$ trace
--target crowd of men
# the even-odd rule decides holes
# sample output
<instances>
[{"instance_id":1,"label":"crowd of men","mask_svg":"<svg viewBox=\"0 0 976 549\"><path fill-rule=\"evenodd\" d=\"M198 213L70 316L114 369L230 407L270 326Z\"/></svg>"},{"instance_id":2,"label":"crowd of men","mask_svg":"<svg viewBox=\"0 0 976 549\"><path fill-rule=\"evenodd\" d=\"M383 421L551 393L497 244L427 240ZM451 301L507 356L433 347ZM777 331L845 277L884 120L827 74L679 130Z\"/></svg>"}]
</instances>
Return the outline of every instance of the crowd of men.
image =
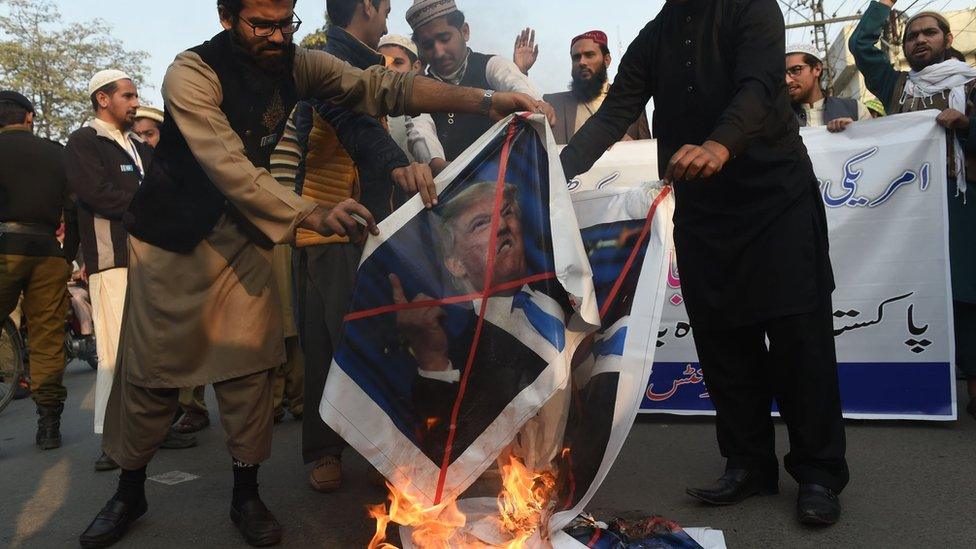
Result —
<instances>
[{"instance_id":1,"label":"crowd of men","mask_svg":"<svg viewBox=\"0 0 976 549\"><path fill-rule=\"evenodd\" d=\"M341 489L344 441L313 412L321 398L352 295L365 233L416 193L428 208L438 204L433 178L505 114L529 110L549 116L567 178L586 171L615 141L656 138L663 179L675 186L675 235L684 293L704 374L716 409L718 441L727 469L715 485L687 492L707 504L726 505L777 491L779 469L769 411L775 397L792 438L785 469L800 483L797 518L807 524L833 524L841 517L838 495L849 481L829 303L833 287L823 206L798 127L840 132L859 120L925 109L939 109L938 122L949 131L950 241L958 366L969 378L969 413L976 416L976 342L976 260L966 235L976 234L976 212L966 174L976 160L976 124L972 124L976 70L954 57L950 24L938 12L915 13L905 24L903 51L912 71L897 71L877 44L895 1L873 1L850 39L851 51L875 101L839 98L825 92L822 52L804 44L785 47L782 17L776 1L669 2L623 55L613 86L607 78L612 59L604 31L583 31L568 44L571 89L544 97L528 75L539 53L531 29L519 33L512 57L475 52L468 45L472 29L454 0L416 0L407 12L412 37L386 34L392 0L328 0L325 53L292 46L299 24L293 0L216 0L223 32L178 56L163 80L164 111L141 105L136 81L111 67L92 76L89 88L93 119L61 145L32 135L35 107L16 90L0 94L0 319L20 305L30 333L30 388L38 413L37 443L42 450L60 447L60 419L65 402L63 328L68 305L66 285L74 270L88 281L98 358L94 429L104 440L95 470L122 469L116 492L81 537L82 547L111 546L147 509L144 488L147 466L158 448L191 448L211 420L203 395L213 387L235 474L230 514L248 543L258 546L279 543L282 528L258 496L257 467L270 456L272 427L289 413L303 424L302 451L312 488L323 493ZM717 219L708 213L731 203L763 203ZM743 265L767 265L768 278L748 276ZM771 387L765 380L771 362L784 370ZM657 104L651 131L645 109L652 96Z\"/></svg>"}]
</instances>

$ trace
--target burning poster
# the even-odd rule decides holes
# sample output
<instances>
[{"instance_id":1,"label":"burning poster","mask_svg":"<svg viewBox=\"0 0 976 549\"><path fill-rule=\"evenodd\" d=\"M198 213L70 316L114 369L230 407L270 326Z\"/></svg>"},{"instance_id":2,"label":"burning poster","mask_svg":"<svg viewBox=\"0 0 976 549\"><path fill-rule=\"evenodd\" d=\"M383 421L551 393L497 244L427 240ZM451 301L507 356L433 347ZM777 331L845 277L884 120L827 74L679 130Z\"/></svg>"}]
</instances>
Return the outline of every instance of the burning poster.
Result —
<instances>
[{"instance_id":1,"label":"burning poster","mask_svg":"<svg viewBox=\"0 0 976 549\"><path fill-rule=\"evenodd\" d=\"M608 472L634 420L653 361L655 337L666 283L672 202L668 188L656 186L577 193L570 198L549 129L543 120L515 117L497 125L438 178L439 205L428 211L414 198L381 225L381 235L367 242L354 297L320 409L323 418L390 481L392 505L373 508L380 534L391 521L408 527L401 539L406 547L535 546L575 544L562 530L580 513Z\"/></svg>"},{"instance_id":2,"label":"burning poster","mask_svg":"<svg viewBox=\"0 0 976 549\"><path fill-rule=\"evenodd\" d=\"M654 358L656 335L665 294L673 203L669 188L651 184L630 189L616 188L574 194L573 200L585 249L591 267L601 322L598 331L578 337L571 363L571 379L564 402L555 396L537 417L560 427L560 451L548 470L533 469L514 451L499 455L498 478L483 479L477 495L484 493L490 497L466 497L431 510L394 491L390 510L380 506L372 511L382 531L389 520L410 526L400 535L405 547L580 547L579 531L598 532L594 528L580 527L579 517L609 471L625 441L638 410ZM564 415L546 417L545 411L555 407Z\"/></svg>"},{"instance_id":3,"label":"burning poster","mask_svg":"<svg viewBox=\"0 0 976 549\"><path fill-rule=\"evenodd\" d=\"M606 476L624 443L638 411L654 359L657 332L663 307L668 269L668 251L671 246L673 203L670 187L646 183L634 188L611 188L573 194L573 201L592 272L601 320L600 329L582 342L573 357L573 397L564 444L564 460L559 467L561 491L549 529L555 534L580 514Z\"/></svg>"},{"instance_id":4,"label":"burning poster","mask_svg":"<svg viewBox=\"0 0 976 549\"><path fill-rule=\"evenodd\" d=\"M555 394L565 392L575 334L590 331L598 321L591 277L565 182L543 120L515 117L497 125L438 178L438 206L426 211L417 196L380 225L382 235L367 242L353 299L321 407L322 418L391 481L395 489L428 506L451 501L479 477L522 429L516 451L533 467L548 468L561 440L558 426L532 419Z\"/></svg>"}]
</instances>

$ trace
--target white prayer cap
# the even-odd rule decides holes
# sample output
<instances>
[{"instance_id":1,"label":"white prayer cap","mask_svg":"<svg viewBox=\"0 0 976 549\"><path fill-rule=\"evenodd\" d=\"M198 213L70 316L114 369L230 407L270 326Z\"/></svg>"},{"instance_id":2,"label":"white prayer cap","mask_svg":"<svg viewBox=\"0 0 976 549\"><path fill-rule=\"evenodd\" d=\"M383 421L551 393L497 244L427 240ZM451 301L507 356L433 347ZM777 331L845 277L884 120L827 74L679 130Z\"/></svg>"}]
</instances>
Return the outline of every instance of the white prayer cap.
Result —
<instances>
[{"instance_id":1,"label":"white prayer cap","mask_svg":"<svg viewBox=\"0 0 976 549\"><path fill-rule=\"evenodd\" d=\"M135 119L144 118L153 120L160 124L164 123L164 112L155 108L147 106L140 106L137 110Z\"/></svg>"},{"instance_id":2,"label":"white prayer cap","mask_svg":"<svg viewBox=\"0 0 976 549\"><path fill-rule=\"evenodd\" d=\"M399 35L388 34L380 39L378 47L388 46L392 45L401 47L410 52L416 57L419 57L419 55L417 47L412 40L406 37Z\"/></svg>"},{"instance_id":3,"label":"white prayer cap","mask_svg":"<svg viewBox=\"0 0 976 549\"><path fill-rule=\"evenodd\" d=\"M794 44L787 47L785 55L798 54L805 54L810 55L817 59L818 61L823 62L823 56L816 47L811 44Z\"/></svg>"},{"instance_id":4,"label":"white prayer cap","mask_svg":"<svg viewBox=\"0 0 976 549\"><path fill-rule=\"evenodd\" d=\"M97 91L106 85L124 79L131 79L131 77L122 71L114 69L110 69L106 70L100 71L93 76L89 84L88 91L89 97Z\"/></svg>"}]
</instances>

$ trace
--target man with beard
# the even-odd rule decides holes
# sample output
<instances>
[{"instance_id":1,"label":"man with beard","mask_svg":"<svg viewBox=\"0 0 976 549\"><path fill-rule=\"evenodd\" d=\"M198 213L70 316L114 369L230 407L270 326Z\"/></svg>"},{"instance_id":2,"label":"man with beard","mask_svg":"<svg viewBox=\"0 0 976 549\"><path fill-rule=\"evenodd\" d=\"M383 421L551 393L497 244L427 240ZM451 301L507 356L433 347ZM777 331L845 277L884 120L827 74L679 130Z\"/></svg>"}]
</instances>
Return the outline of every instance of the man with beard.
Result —
<instances>
[{"instance_id":1,"label":"man with beard","mask_svg":"<svg viewBox=\"0 0 976 549\"><path fill-rule=\"evenodd\" d=\"M636 121L652 97L655 101L654 134L657 140L661 178L672 183L675 194L674 237L683 291L701 366L715 407L719 448L727 461L725 474L710 488L687 490L691 496L711 505L731 505L757 494L777 493L779 472L770 407L775 396L790 435L790 451L784 459L786 470L800 483L796 517L806 524L833 524L841 516L838 495L849 479L833 333L831 294L834 287L829 257L825 211L809 156L800 137L783 76L784 20L776 0L668 0L657 17L645 27L623 57L615 82L599 111L582 128L560 155L567 178L585 172Z\"/></svg>"},{"instance_id":2,"label":"man with beard","mask_svg":"<svg viewBox=\"0 0 976 549\"><path fill-rule=\"evenodd\" d=\"M871 114L856 100L828 96L821 86L821 80L823 73L823 62L817 49L810 44L796 44L788 47L786 51L786 81L793 108L801 127L825 127L832 132L841 132L850 124L860 119L869 119Z\"/></svg>"},{"instance_id":3,"label":"man with beard","mask_svg":"<svg viewBox=\"0 0 976 549\"><path fill-rule=\"evenodd\" d=\"M361 224L374 233L379 232L368 209L348 198L329 208L306 201L277 182L266 169L290 112L299 99L315 98L373 116L448 109L500 117L518 110L542 111L539 102L520 94L486 94L484 90L456 87L375 67L360 71L326 53L296 48L291 41L301 22L294 14L295 0L217 0L222 31L211 40L178 55L167 71L162 87L166 116L153 162L126 213L129 241L129 285L115 378L106 415L104 450L123 468L116 493L80 537L83 547L104 547L119 541L131 523L146 512L145 483L147 466L167 432L178 403L178 388L213 384L233 466L234 485L230 514L249 545L264 546L281 541L281 527L258 495L258 466L271 455L274 370L286 360L280 307L272 273L272 245L293 242L298 226L326 236L362 238Z\"/></svg>"},{"instance_id":4,"label":"man with beard","mask_svg":"<svg viewBox=\"0 0 976 549\"><path fill-rule=\"evenodd\" d=\"M921 12L911 17L906 24L903 39L903 52L911 68L909 72L897 71L877 44L895 1L882 0L871 3L849 41L849 47L870 91L882 101L887 115L930 109L942 111L935 120L949 132L948 147L948 174L955 184L947 186L950 196L948 208L951 274L957 366L967 376L969 400L967 412L976 418L976 340L971 335L976 332L976 248L970 240L976 232L976 169L976 124L971 122L976 110L976 70L951 56L953 35L946 17L934 12Z\"/></svg>"},{"instance_id":5,"label":"man with beard","mask_svg":"<svg viewBox=\"0 0 976 549\"><path fill-rule=\"evenodd\" d=\"M128 234L121 220L142 180L152 156L151 148L130 131L139 106L139 96L135 85L129 76L119 70L104 70L93 76L89 85L89 95L96 116L88 125L72 133L65 148L66 173L70 188L77 197L80 234L85 266L88 276L98 362L94 407L94 430L96 434L103 434L105 413L114 374L127 288L128 259L127 242ZM104 452L95 464L96 470L111 470L118 467Z\"/></svg>"},{"instance_id":6,"label":"man with beard","mask_svg":"<svg viewBox=\"0 0 976 549\"><path fill-rule=\"evenodd\" d=\"M572 79L570 91L546 95L543 100L552 105L556 112L557 122L553 129L557 145L566 145L572 137L594 113L598 111L610 88L607 72L612 60L608 47L608 37L603 31L593 30L575 37L571 43ZM651 139L646 113L642 113L639 119L629 127L622 140Z\"/></svg>"},{"instance_id":7,"label":"man with beard","mask_svg":"<svg viewBox=\"0 0 976 549\"><path fill-rule=\"evenodd\" d=\"M418 46L421 61L428 65L427 76L449 84L485 88L492 90L524 93L539 100L543 96L512 60L494 55L488 55L472 51L467 45L470 38L470 28L454 0L414 0L414 4L405 15L413 31L413 40ZM415 124L420 135L429 136L427 146L433 160L431 165L436 174L456 158L486 132L493 124L492 120L482 115L449 112L433 114L432 123L416 119ZM552 111L547 107L547 114L553 123Z\"/></svg>"}]
</instances>

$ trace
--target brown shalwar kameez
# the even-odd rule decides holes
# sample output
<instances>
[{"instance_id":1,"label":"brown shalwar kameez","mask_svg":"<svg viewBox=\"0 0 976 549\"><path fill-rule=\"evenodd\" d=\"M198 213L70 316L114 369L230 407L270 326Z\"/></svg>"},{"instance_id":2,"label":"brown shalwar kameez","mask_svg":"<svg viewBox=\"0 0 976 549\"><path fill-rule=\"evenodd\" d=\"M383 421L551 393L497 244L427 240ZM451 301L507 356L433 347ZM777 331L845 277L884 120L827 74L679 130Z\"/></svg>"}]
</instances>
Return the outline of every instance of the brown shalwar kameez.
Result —
<instances>
[{"instance_id":1,"label":"brown shalwar kameez","mask_svg":"<svg viewBox=\"0 0 976 549\"><path fill-rule=\"evenodd\" d=\"M252 464L268 459L271 445L273 369L285 361L280 304L272 276L272 252L255 245L226 215L190 254L172 253L130 236L129 287L117 369L107 413L103 443L106 453L125 469L137 469L147 464L164 437L176 408L179 387L214 384L229 448L234 458ZM266 170L257 167L245 157L243 144L221 110L222 90L217 74L194 52L183 52L168 69L162 91L167 108L208 177L242 215L277 244L293 242L296 227L315 207L278 183ZM359 71L327 54L297 48L294 69L299 97L324 99L374 116L407 113L413 79L382 69Z\"/></svg>"}]
</instances>

